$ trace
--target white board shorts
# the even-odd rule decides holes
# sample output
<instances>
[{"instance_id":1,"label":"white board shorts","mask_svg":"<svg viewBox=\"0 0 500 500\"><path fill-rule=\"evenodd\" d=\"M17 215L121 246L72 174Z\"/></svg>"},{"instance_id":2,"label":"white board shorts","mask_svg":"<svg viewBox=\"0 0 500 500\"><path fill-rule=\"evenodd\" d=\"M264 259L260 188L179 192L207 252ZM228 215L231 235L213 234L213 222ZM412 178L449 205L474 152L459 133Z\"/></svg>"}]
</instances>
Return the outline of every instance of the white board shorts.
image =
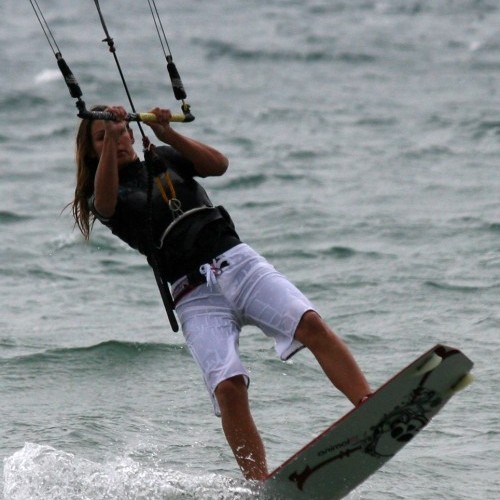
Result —
<instances>
[{"instance_id":1,"label":"white board shorts","mask_svg":"<svg viewBox=\"0 0 500 500\"><path fill-rule=\"evenodd\" d=\"M186 343L194 359L202 371L205 383L211 397L216 415L220 415L220 410L214 393L219 383L229 378L242 375L248 385L250 381L249 375L241 361L239 353L239 336L243 325L253 325L258 327L269 337L274 339L276 352L282 360L287 360L305 346L293 338L298 324L305 312L315 309L309 300L285 277L280 273L263 257L246 244L239 244L216 258L212 263L201 266L202 273L207 275L207 284L202 284L181 298L175 307ZM181 278L172 285L173 296L185 278Z\"/></svg>"}]
</instances>

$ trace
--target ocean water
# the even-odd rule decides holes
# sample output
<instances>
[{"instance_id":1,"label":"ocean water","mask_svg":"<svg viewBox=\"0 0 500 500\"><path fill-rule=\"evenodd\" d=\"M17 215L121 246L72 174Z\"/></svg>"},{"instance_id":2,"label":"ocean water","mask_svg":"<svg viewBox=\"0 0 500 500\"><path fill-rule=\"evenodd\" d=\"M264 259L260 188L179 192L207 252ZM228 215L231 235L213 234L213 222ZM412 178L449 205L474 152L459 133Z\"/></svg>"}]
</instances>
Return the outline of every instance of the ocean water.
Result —
<instances>
[{"instance_id":1,"label":"ocean water","mask_svg":"<svg viewBox=\"0 0 500 500\"><path fill-rule=\"evenodd\" d=\"M267 257L311 298L328 322L346 340L375 388L436 342L461 348L475 363L475 383L455 397L413 442L347 498L354 499L490 499L500 497L499 336L500 322L500 6L494 0L326 0L210 1L157 2L196 121L174 127L222 150L232 162L226 176L204 182L214 201L228 207L243 239ZM77 125L76 110L28 1L3 0L0 5L0 232L0 457L3 469L0 484L5 500L253 498L249 485L242 481L196 368L179 335L171 332L151 274L143 259L97 225L88 244L74 229L68 205L74 192L74 136ZM241 338L241 354L251 374L251 402L272 469L351 408L343 396L331 388L307 351L285 364L276 359L271 342L256 329L247 328ZM114 62L106 47L93 1L38 0L60 48L80 84L87 104L127 102ZM160 104L178 111L146 1L102 0L100 4L138 111Z\"/></svg>"}]
</instances>

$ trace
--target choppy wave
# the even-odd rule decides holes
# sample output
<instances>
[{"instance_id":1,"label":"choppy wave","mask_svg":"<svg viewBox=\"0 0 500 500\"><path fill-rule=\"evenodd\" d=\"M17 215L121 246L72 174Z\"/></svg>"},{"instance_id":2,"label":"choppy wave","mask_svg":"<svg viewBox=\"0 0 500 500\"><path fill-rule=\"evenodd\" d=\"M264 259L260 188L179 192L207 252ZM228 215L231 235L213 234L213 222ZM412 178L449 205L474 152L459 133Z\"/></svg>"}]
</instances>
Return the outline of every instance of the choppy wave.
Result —
<instances>
[{"instance_id":1,"label":"choppy wave","mask_svg":"<svg viewBox=\"0 0 500 500\"><path fill-rule=\"evenodd\" d=\"M500 284L485 285L477 284L479 285L469 284L456 283L441 281L436 281L430 280L425 282L425 285L439 290L445 291L458 292L466 294L471 293L471 294L476 293L483 291L488 291L496 288L500 288Z\"/></svg>"},{"instance_id":2,"label":"choppy wave","mask_svg":"<svg viewBox=\"0 0 500 500\"><path fill-rule=\"evenodd\" d=\"M351 247L343 246L332 246L323 252L324 255L332 256L338 259L346 259L354 257L359 256L376 259L384 257L384 254L378 252L372 251L361 251Z\"/></svg>"},{"instance_id":3,"label":"choppy wave","mask_svg":"<svg viewBox=\"0 0 500 500\"><path fill-rule=\"evenodd\" d=\"M20 223L31 220L35 217L27 215L22 215L14 212L8 211L0 211L0 224L11 224Z\"/></svg>"},{"instance_id":4,"label":"choppy wave","mask_svg":"<svg viewBox=\"0 0 500 500\"><path fill-rule=\"evenodd\" d=\"M500 234L500 222L496 223L496 222L494 223L490 223L486 225L487 230L488 230L496 234Z\"/></svg>"},{"instance_id":5,"label":"choppy wave","mask_svg":"<svg viewBox=\"0 0 500 500\"><path fill-rule=\"evenodd\" d=\"M249 62L256 61L278 61L282 62L291 61L306 61L309 63L330 63L336 60L354 64L371 63L375 62L377 58L375 55L364 52L342 51L337 52L324 49L313 49L293 50L284 48L280 49L254 49L246 47L240 47L233 43L229 43L218 40L203 40L201 39L196 41L207 51L207 58L214 60L221 58L230 58L236 60L245 60Z\"/></svg>"},{"instance_id":6,"label":"choppy wave","mask_svg":"<svg viewBox=\"0 0 500 500\"><path fill-rule=\"evenodd\" d=\"M42 83L54 81L58 81L61 77L61 72L55 69L45 69L39 73L35 76L34 81L36 83Z\"/></svg>"},{"instance_id":7,"label":"choppy wave","mask_svg":"<svg viewBox=\"0 0 500 500\"><path fill-rule=\"evenodd\" d=\"M49 140L53 140L58 137L68 137L68 139L72 139L74 131L74 128L71 126L55 126L42 131L32 134L30 134L29 139L33 141L42 142Z\"/></svg>"},{"instance_id":8,"label":"choppy wave","mask_svg":"<svg viewBox=\"0 0 500 500\"><path fill-rule=\"evenodd\" d=\"M10 94L4 95L3 98L0 98L0 106L4 110L10 110L15 111L19 113L24 109L28 109L45 106L49 104L49 100L43 97L34 95L30 95L23 91L11 91Z\"/></svg>"},{"instance_id":9,"label":"choppy wave","mask_svg":"<svg viewBox=\"0 0 500 500\"><path fill-rule=\"evenodd\" d=\"M62 363L99 364L103 358L116 363L125 363L133 359L141 356L162 355L173 352L183 353L184 351L182 347L178 345L157 343L131 342L115 340L110 340L95 345L76 347L49 349L43 351L8 359L8 362L17 364L28 365L48 363L57 364Z\"/></svg>"},{"instance_id":10,"label":"choppy wave","mask_svg":"<svg viewBox=\"0 0 500 500\"><path fill-rule=\"evenodd\" d=\"M232 179L228 181L224 184L224 189L240 189L244 188L257 187L264 183L268 180L268 176L264 174L254 174L250 175L243 175L237 178Z\"/></svg>"},{"instance_id":11,"label":"choppy wave","mask_svg":"<svg viewBox=\"0 0 500 500\"><path fill-rule=\"evenodd\" d=\"M121 457L101 463L89 460L46 445L26 443L22 449L4 460L4 500L48 499L53 500L141 500L162 500L183 498L231 500L257 498L257 494L246 483L215 474L198 474L187 471L172 470L161 466L155 467L143 465L128 457Z\"/></svg>"}]
</instances>

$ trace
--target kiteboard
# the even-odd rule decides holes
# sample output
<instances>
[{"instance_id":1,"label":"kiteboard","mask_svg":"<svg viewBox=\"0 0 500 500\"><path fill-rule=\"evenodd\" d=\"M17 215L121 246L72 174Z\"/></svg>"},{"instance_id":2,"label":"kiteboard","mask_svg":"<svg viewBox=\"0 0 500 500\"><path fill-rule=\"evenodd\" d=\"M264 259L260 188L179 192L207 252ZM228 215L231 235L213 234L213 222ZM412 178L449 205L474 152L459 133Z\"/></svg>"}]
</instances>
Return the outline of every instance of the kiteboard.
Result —
<instances>
[{"instance_id":1,"label":"kiteboard","mask_svg":"<svg viewBox=\"0 0 500 500\"><path fill-rule=\"evenodd\" d=\"M327 429L271 473L261 486L262 498L290 500L333 500L342 498L379 469L429 423L430 419L437 414L454 394L472 381L471 369L474 363L457 349L439 344L419 357L377 390L374 394Z\"/></svg>"}]
</instances>

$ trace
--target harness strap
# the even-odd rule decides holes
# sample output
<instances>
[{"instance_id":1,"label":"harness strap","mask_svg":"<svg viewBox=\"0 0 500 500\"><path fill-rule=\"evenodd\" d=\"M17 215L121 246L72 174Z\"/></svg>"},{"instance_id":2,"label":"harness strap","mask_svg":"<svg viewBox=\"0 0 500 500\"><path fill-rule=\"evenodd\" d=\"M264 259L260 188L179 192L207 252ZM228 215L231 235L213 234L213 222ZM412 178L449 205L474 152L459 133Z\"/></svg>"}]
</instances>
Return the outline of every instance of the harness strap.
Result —
<instances>
[{"instance_id":1,"label":"harness strap","mask_svg":"<svg viewBox=\"0 0 500 500\"><path fill-rule=\"evenodd\" d=\"M172 214L173 219L180 217L183 213L181 201L177 199L174 185L168 172L166 172L159 176L155 177L155 182L158 188L163 199L168 206ZM165 179L168 188L171 196L169 197L166 192L161 179Z\"/></svg>"},{"instance_id":2,"label":"harness strap","mask_svg":"<svg viewBox=\"0 0 500 500\"><path fill-rule=\"evenodd\" d=\"M146 137L143 141L145 147L144 154L148 175L147 204L148 208L147 213L148 241L147 258L153 270L156 282L170 323L172 329L175 333L180 329L174 311L175 305L167 282L163 279L158 258L158 252L154 245L152 220L153 218L152 195L155 161L158 161L158 155L156 154L154 145L150 144Z\"/></svg>"},{"instance_id":3,"label":"harness strap","mask_svg":"<svg viewBox=\"0 0 500 500\"><path fill-rule=\"evenodd\" d=\"M171 327L174 332L177 332L179 329L178 323L174 313L175 305L174 301L167 283L163 281L159 267L159 265L155 258L150 255L148 259L149 260L154 273L155 279L162 299Z\"/></svg>"},{"instance_id":4,"label":"harness strap","mask_svg":"<svg viewBox=\"0 0 500 500\"><path fill-rule=\"evenodd\" d=\"M190 226L190 229L188 233L185 238L183 247L187 248L192 248L201 230L208 224L215 221L223 218L222 214L219 207L213 207L202 217L195 219Z\"/></svg>"}]
</instances>

